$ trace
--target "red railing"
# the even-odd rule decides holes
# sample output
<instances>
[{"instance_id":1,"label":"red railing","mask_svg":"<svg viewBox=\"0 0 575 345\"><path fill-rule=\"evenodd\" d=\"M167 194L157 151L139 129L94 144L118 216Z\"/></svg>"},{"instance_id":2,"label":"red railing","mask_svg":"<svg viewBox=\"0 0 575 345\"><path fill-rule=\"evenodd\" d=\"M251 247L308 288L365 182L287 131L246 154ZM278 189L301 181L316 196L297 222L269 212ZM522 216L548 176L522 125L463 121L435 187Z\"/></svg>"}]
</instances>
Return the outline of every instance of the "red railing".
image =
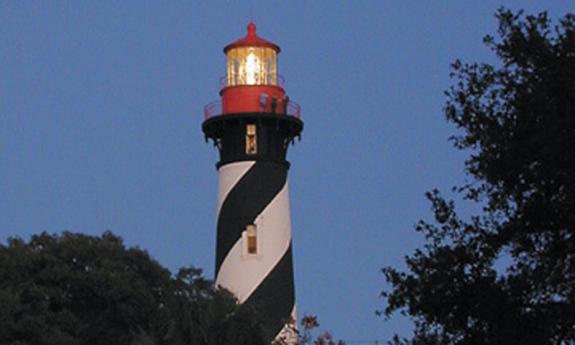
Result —
<instances>
[{"instance_id":1,"label":"red railing","mask_svg":"<svg viewBox=\"0 0 575 345\"><path fill-rule=\"evenodd\" d=\"M205 106L204 111L204 119L206 120L211 117L223 114L222 105L222 100L217 100L212 102L211 102ZM286 104L284 112L283 110L277 113L289 116L293 116L297 118L301 118L301 109L300 105L290 100Z\"/></svg>"}]
</instances>

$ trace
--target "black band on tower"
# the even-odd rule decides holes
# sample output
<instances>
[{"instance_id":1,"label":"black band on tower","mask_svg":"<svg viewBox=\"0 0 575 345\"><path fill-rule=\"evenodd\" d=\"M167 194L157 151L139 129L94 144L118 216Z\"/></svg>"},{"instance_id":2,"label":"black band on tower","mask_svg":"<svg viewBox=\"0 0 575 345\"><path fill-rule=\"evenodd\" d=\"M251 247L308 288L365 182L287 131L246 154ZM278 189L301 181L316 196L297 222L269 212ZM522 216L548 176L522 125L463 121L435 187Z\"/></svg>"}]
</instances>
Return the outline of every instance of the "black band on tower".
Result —
<instances>
[{"instance_id":1,"label":"black band on tower","mask_svg":"<svg viewBox=\"0 0 575 345\"><path fill-rule=\"evenodd\" d=\"M252 306L263 315L266 316L262 319L264 335L268 343L271 343L282 329L290 320L292 311L295 305L295 299L293 269L292 256L292 247L291 243L288 249L282 258L264 280L243 304Z\"/></svg>"},{"instance_id":2,"label":"black band on tower","mask_svg":"<svg viewBox=\"0 0 575 345\"><path fill-rule=\"evenodd\" d=\"M296 117L269 113L241 113L216 116L208 119L202 125L206 140L212 138L220 153L220 160L216 166L219 167L228 163L242 161L268 161L281 162L287 165L286 156L288 146L295 138L300 136L303 126L302 121ZM245 148L246 124L255 124L257 128L257 154L247 154Z\"/></svg>"}]
</instances>

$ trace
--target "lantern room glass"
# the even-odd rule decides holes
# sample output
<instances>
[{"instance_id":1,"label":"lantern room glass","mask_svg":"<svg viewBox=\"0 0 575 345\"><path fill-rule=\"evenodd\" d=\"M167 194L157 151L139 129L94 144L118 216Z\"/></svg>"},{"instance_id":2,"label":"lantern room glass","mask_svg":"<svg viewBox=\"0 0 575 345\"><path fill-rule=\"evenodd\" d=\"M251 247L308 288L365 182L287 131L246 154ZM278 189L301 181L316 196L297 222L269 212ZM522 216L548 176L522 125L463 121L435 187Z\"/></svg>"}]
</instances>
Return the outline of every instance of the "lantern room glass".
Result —
<instances>
[{"instance_id":1,"label":"lantern room glass","mask_svg":"<svg viewBox=\"0 0 575 345\"><path fill-rule=\"evenodd\" d=\"M277 85L277 54L274 49L266 47L236 47L228 51L227 56L227 86L250 85Z\"/></svg>"}]
</instances>

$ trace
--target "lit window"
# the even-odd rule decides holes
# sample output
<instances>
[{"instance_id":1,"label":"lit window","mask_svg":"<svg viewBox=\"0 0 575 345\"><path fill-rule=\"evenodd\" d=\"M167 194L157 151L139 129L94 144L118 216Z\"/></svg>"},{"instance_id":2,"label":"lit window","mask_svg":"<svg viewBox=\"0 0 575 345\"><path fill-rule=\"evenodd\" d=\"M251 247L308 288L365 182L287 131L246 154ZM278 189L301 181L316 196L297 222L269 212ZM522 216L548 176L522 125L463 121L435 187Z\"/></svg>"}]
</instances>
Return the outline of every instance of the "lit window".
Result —
<instances>
[{"instance_id":1,"label":"lit window","mask_svg":"<svg viewBox=\"0 0 575 345\"><path fill-rule=\"evenodd\" d=\"M262 73L261 74L260 62L258 58L252 48L249 52L245 60L246 61L245 66L245 77L247 85L254 85L259 84L258 82L260 78L259 77Z\"/></svg>"},{"instance_id":2,"label":"lit window","mask_svg":"<svg viewBox=\"0 0 575 345\"><path fill-rule=\"evenodd\" d=\"M247 253L253 255L257 254L257 237L256 226L252 224L247 226L246 232L247 238Z\"/></svg>"},{"instance_id":3,"label":"lit window","mask_svg":"<svg viewBox=\"0 0 575 345\"><path fill-rule=\"evenodd\" d=\"M277 53L274 49L266 47L238 47L229 50L227 54L228 61L227 64L227 86L246 85L277 85Z\"/></svg>"},{"instance_id":4,"label":"lit window","mask_svg":"<svg viewBox=\"0 0 575 345\"><path fill-rule=\"evenodd\" d=\"M248 124L246 125L245 146L245 150L246 154L251 155L257 154L257 136L256 132L257 129L255 124Z\"/></svg>"},{"instance_id":5,"label":"lit window","mask_svg":"<svg viewBox=\"0 0 575 345\"><path fill-rule=\"evenodd\" d=\"M257 230L257 226L254 224L248 224L242 234L243 245L242 254L243 258L248 258L253 257L258 255L259 247Z\"/></svg>"}]
</instances>

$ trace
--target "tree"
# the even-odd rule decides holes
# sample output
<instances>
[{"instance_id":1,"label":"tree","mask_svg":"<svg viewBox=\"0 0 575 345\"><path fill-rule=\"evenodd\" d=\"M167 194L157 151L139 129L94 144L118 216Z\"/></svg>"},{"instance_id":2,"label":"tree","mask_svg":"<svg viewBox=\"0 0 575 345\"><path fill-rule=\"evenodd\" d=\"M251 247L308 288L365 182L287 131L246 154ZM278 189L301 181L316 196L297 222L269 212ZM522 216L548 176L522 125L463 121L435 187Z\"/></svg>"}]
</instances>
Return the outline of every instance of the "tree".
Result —
<instances>
[{"instance_id":1,"label":"tree","mask_svg":"<svg viewBox=\"0 0 575 345\"><path fill-rule=\"evenodd\" d=\"M0 246L0 343L17 345L80 344L130 344L137 345L160 344L174 345L185 344L264 344L254 311L239 306L230 294L213 288L211 282L202 278L200 269L182 268L174 277L144 251L136 248L125 248L120 238L107 231L100 237L65 232L61 235L40 234L32 236L29 242L15 238Z\"/></svg>"},{"instance_id":2,"label":"tree","mask_svg":"<svg viewBox=\"0 0 575 345\"><path fill-rule=\"evenodd\" d=\"M554 26L546 13L528 16L501 8L497 13L499 39L487 35L484 40L501 62L500 66L456 61L452 67L452 76L457 81L447 92L446 117L463 133L452 139L456 148L471 151L464 167L470 182L456 189L466 201L480 205L482 209L480 214L464 219L456 213L454 201L446 200L437 190L427 193L434 215L434 222L420 221L415 228L426 237L425 245L406 258L407 272L388 267L382 269L392 289L382 292L388 302L382 313L389 317L398 310L414 319L415 329L412 339L393 339L394 344L572 344L575 340L575 15L567 14Z\"/></svg>"},{"instance_id":3,"label":"tree","mask_svg":"<svg viewBox=\"0 0 575 345\"><path fill-rule=\"evenodd\" d=\"M295 320L291 320L290 324L289 333L278 336L272 343L272 345L345 345L345 341L334 339L331 333L328 331L314 335L315 332L320 325L317 316L313 315L304 315L299 322L301 327L299 330L296 326Z\"/></svg>"}]
</instances>

